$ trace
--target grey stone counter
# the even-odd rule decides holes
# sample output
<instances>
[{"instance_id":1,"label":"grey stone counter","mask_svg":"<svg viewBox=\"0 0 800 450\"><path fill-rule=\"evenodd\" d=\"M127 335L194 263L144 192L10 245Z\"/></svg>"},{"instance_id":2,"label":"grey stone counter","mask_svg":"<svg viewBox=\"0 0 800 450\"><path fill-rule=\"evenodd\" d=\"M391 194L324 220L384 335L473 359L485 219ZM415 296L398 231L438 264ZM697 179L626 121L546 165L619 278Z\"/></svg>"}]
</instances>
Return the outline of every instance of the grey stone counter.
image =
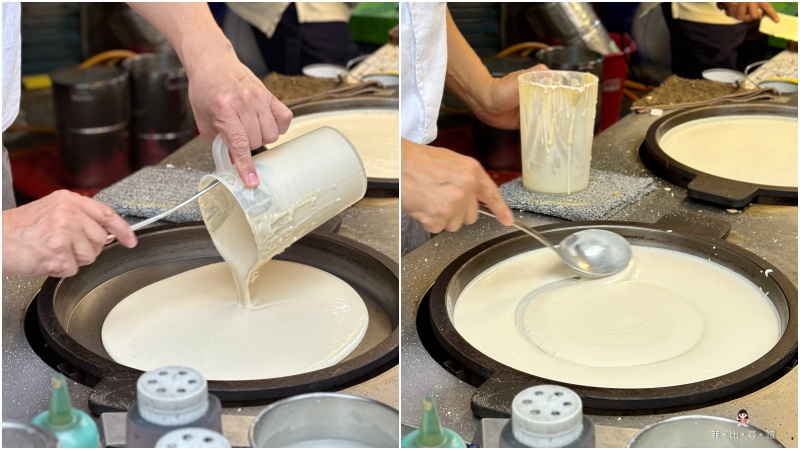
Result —
<instances>
[{"instance_id":1,"label":"grey stone counter","mask_svg":"<svg viewBox=\"0 0 800 450\"><path fill-rule=\"evenodd\" d=\"M50 379L53 369L47 365L34 353L25 336L22 326L23 316L31 300L35 296L46 277L4 277L2 294L3 304L3 351L2 374L3 400L2 419L28 421L48 406ZM396 198L365 198L339 215L343 221L338 233L369 246L399 262L398 230L399 226L399 202ZM375 399L396 408L399 408L399 367L396 366L370 379L346 388L340 391ZM214 170L209 144L198 137L177 151L162 163L208 171ZM88 411L87 403L90 388L70 380L69 387L73 406ZM225 408L225 414L256 415L264 406L251 406L244 408ZM128 218L132 223L141 219Z\"/></svg>"},{"instance_id":2,"label":"grey stone counter","mask_svg":"<svg viewBox=\"0 0 800 450\"><path fill-rule=\"evenodd\" d=\"M731 224L731 232L727 240L768 260L797 285L797 228L798 208L790 206L749 205L741 212L729 212L725 208L697 202L687 196L686 190L654 176L639 160L638 149L647 129L657 118L645 115L630 115L594 138L592 167L633 176L648 176L654 178L656 190L638 202L620 211L611 220L652 223L668 213L677 213L696 223L711 219L724 219ZM421 413L422 398L426 395L436 396L444 426L453 429L469 442L478 426L478 419L471 414L470 398L475 388L452 375L434 361L423 347L415 323L419 302L444 268L458 256L481 243L513 231L502 226L492 219L482 216L477 223L463 228L455 233L442 233L404 257L402 267L402 323L401 335L402 421L404 425L417 426ZM753 425L766 430L775 430L777 438L787 447L797 447L797 366L779 379L754 391L748 390L735 400L698 407L667 411L652 411L630 415L610 413L606 415L593 415L589 418L597 425L619 427L621 431L641 427L671 416L694 413L734 418L740 409L747 409ZM557 218L531 213L515 211L518 218L532 227L563 221Z\"/></svg>"}]
</instances>

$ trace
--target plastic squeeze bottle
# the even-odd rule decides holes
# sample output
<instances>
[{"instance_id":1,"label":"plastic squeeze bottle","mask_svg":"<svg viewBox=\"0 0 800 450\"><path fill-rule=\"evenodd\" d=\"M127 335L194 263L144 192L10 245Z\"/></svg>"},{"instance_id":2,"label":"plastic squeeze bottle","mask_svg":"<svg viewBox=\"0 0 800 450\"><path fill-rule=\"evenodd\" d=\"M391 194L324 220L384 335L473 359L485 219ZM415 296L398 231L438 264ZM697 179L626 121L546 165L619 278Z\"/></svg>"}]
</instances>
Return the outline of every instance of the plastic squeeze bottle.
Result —
<instances>
[{"instance_id":1,"label":"plastic squeeze bottle","mask_svg":"<svg viewBox=\"0 0 800 450\"><path fill-rule=\"evenodd\" d=\"M203 428L221 433L221 402L216 396L208 393L207 380L197 371L188 367L168 366L145 372L137 381L137 400L128 411L126 425L126 445L130 448L153 448L161 437L174 430L182 428Z\"/></svg>"},{"instance_id":2,"label":"plastic squeeze bottle","mask_svg":"<svg viewBox=\"0 0 800 450\"><path fill-rule=\"evenodd\" d=\"M401 442L401 446L405 448L465 448L466 446L462 438L452 430L442 427L434 398L430 396L426 396L423 400L423 410L419 428L405 436Z\"/></svg>"},{"instance_id":3,"label":"plastic squeeze bottle","mask_svg":"<svg viewBox=\"0 0 800 450\"><path fill-rule=\"evenodd\" d=\"M52 377L49 409L40 413L33 419L32 424L44 427L50 431L57 437L62 448L100 448L100 442L98 428L91 416L80 410L71 408L65 377L60 374L56 374Z\"/></svg>"}]
</instances>

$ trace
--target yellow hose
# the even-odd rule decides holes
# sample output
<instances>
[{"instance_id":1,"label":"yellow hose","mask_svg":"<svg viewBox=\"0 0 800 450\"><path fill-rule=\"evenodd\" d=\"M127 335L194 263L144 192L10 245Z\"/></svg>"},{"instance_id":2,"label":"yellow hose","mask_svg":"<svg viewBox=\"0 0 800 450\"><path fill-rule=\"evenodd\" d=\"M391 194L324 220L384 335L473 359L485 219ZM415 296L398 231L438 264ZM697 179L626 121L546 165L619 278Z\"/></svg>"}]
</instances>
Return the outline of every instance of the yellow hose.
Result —
<instances>
[{"instance_id":1,"label":"yellow hose","mask_svg":"<svg viewBox=\"0 0 800 450\"><path fill-rule=\"evenodd\" d=\"M623 95L631 101L634 102L638 101L640 98L631 91L627 89L623 89Z\"/></svg>"},{"instance_id":2,"label":"yellow hose","mask_svg":"<svg viewBox=\"0 0 800 450\"><path fill-rule=\"evenodd\" d=\"M651 86L647 86L643 84L629 80L625 80L624 84L625 86L626 87L641 91L648 92L652 91L655 87Z\"/></svg>"},{"instance_id":3,"label":"yellow hose","mask_svg":"<svg viewBox=\"0 0 800 450\"><path fill-rule=\"evenodd\" d=\"M519 43L506 48L496 54L491 58L501 58L512 54L519 53L523 56L527 56L535 50L537 50L549 48L549 45L543 43L535 42L522 42L524 43Z\"/></svg>"},{"instance_id":4,"label":"yellow hose","mask_svg":"<svg viewBox=\"0 0 800 450\"><path fill-rule=\"evenodd\" d=\"M34 125L18 124L11 124L7 130L8 131L18 131L34 133L52 134L56 134L57 132L56 128L47 126Z\"/></svg>"},{"instance_id":5,"label":"yellow hose","mask_svg":"<svg viewBox=\"0 0 800 450\"><path fill-rule=\"evenodd\" d=\"M131 51L125 50L112 50L100 53L91 57L82 63L78 66L80 69L84 69L106 61L114 59L118 60L127 58L132 57L137 55L137 53Z\"/></svg>"}]
</instances>

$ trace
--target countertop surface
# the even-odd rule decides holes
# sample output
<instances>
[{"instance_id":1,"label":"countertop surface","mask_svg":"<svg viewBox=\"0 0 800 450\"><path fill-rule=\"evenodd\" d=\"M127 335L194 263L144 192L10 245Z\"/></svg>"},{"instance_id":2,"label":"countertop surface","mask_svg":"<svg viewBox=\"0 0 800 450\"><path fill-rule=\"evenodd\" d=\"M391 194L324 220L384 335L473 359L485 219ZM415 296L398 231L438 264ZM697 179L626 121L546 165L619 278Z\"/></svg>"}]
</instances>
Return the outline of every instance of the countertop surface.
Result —
<instances>
[{"instance_id":1,"label":"countertop surface","mask_svg":"<svg viewBox=\"0 0 800 450\"><path fill-rule=\"evenodd\" d=\"M26 338L22 327L25 311L47 277L41 276L28 277L3 277L3 362L2 366L3 420L29 421L41 411L47 409L49 397L50 379L53 369L42 361L33 351ZM342 222L338 233L373 248L399 263L399 202L397 197L366 197L340 214ZM378 400L395 408L399 408L399 367L395 366L367 380L339 391ZM210 172L214 167L209 144L199 137L186 144L160 164L171 164L177 167L187 167ZM87 386L68 380L73 406L88 411L87 401L90 390ZM224 408L224 413L253 416L263 409L262 405L239 408ZM141 218L125 218L131 222L138 222Z\"/></svg>"},{"instance_id":2,"label":"countertop surface","mask_svg":"<svg viewBox=\"0 0 800 450\"><path fill-rule=\"evenodd\" d=\"M689 197L686 190L656 177L639 161L638 150L648 128L658 118L647 115L629 115L596 137L593 144L592 167L632 176L653 178L656 189L638 202L623 209L608 220L653 223L668 213L692 223L721 220L729 222L732 230L726 241L744 248L767 260L797 285L798 211L797 206L776 206L752 204L739 211L696 201ZM417 426L422 411L422 398L428 394L436 397L443 425L456 431L469 443L480 423L470 410L470 400L475 388L452 375L431 357L422 344L415 322L420 301L445 267L466 251L484 242L516 230L501 226L493 219L482 216L476 224L464 227L456 233L442 233L403 257L402 272L401 337L402 421L404 425ZM797 447L797 367L793 367L778 379L719 402L677 409L629 412L613 411L588 416L597 426L617 427L629 435L631 430L677 415L704 414L734 419L741 408L748 411L751 424L768 431L775 431L775 437L788 447ZM531 226L559 223L562 219L514 210L518 219Z\"/></svg>"}]
</instances>

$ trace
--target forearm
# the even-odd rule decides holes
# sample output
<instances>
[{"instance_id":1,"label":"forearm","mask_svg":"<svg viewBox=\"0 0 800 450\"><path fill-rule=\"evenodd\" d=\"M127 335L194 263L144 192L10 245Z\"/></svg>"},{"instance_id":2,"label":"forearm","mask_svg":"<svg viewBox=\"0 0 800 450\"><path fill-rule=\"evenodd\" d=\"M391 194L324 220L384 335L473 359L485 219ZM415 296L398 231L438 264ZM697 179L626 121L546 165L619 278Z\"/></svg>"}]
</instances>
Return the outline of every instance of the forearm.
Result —
<instances>
[{"instance_id":1,"label":"forearm","mask_svg":"<svg viewBox=\"0 0 800 450\"><path fill-rule=\"evenodd\" d=\"M14 259L16 247L16 243L11 232L13 223L12 210L6 210L2 212L2 220L3 224L2 231L2 272L3 276L12 276L17 274L14 270L15 265L13 261Z\"/></svg>"},{"instance_id":2,"label":"forearm","mask_svg":"<svg viewBox=\"0 0 800 450\"><path fill-rule=\"evenodd\" d=\"M470 110L475 111L486 109L490 93L493 78L478 56L467 42L455 24L448 9L446 17L447 35L447 63L446 86L467 104Z\"/></svg>"},{"instance_id":3,"label":"forearm","mask_svg":"<svg viewBox=\"0 0 800 450\"><path fill-rule=\"evenodd\" d=\"M231 154L238 173L247 186L252 188L258 185L258 177L249 151L274 141L288 129L292 116L291 111L269 92L262 81L240 62L231 44L216 24L206 3L131 3L132 7L161 32L175 49L189 78L189 97L199 131L208 142L213 141L217 135L221 135Z\"/></svg>"},{"instance_id":4,"label":"forearm","mask_svg":"<svg viewBox=\"0 0 800 450\"><path fill-rule=\"evenodd\" d=\"M235 55L234 51L232 46L214 20L206 3L188 2L178 2L138 3L130 2L129 5L164 35L176 51L187 72L190 76L205 65L225 54Z\"/></svg>"}]
</instances>

